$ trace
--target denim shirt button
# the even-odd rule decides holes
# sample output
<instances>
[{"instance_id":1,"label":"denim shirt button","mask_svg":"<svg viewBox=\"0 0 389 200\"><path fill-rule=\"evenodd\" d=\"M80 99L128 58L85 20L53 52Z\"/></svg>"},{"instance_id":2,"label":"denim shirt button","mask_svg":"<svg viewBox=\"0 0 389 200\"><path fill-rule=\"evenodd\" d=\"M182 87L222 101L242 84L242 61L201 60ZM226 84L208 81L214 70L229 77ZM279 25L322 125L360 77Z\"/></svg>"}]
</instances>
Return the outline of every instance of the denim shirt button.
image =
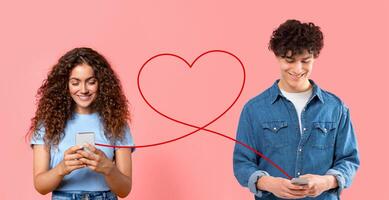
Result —
<instances>
[{"instance_id":1,"label":"denim shirt button","mask_svg":"<svg viewBox=\"0 0 389 200\"><path fill-rule=\"evenodd\" d=\"M297 175L300 175L300 172L297 172Z\"/></svg>"},{"instance_id":2,"label":"denim shirt button","mask_svg":"<svg viewBox=\"0 0 389 200\"><path fill-rule=\"evenodd\" d=\"M277 130L276 126L275 128L274 126L273 130Z\"/></svg>"},{"instance_id":3,"label":"denim shirt button","mask_svg":"<svg viewBox=\"0 0 389 200\"><path fill-rule=\"evenodd\" d=\"M303 128L304 131L306 131L306 128Z\"/></svg>"},{"instance_id":4,"label":"denim shirt button","mask_svg":"<svg viewBox=\"0 0 389 200\"><path fill-rule=\"evenodd\" d=\"M302 150L303 149L299 148L298 151L301 152Z\"/></svg>"}]
</instances>

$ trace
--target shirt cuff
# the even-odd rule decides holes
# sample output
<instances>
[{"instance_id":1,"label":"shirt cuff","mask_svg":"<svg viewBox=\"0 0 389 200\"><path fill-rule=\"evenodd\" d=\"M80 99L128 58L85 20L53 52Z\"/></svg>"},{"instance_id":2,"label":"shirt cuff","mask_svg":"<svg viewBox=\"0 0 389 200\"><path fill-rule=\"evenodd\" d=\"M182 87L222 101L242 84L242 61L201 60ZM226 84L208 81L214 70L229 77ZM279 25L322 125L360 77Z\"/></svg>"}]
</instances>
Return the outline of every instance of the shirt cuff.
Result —
<instances>
[{"instance_id":1,"label":"shirt cuff","mask_svg":"<svg viewBox=\"0 0 389 200\"><path fill-rule=\"evenodd\" d=\"M336 189L335 187L335 189L338 194L339 197L340 195L340 194L344 188L345 186L345 179L343 175L340 171L333 169L331 169L327 171L326 175L333 175L336 179L338 184L338 188Z\"/></svg>"},{"instance_id":2,"label":"shirt cuff","mask_svg":"<svg viewBox=\"0 0 389 200\"><path fill-rule=\"evenodd\" d=\"M248 185L249 190L253 193L258 197L262 197L264 191L258 189L257 186L257 181L263 176L269 176L269 175L266 171L258 170L259 171L255 171L249 178Z\"/></svg>"}]
</instances>

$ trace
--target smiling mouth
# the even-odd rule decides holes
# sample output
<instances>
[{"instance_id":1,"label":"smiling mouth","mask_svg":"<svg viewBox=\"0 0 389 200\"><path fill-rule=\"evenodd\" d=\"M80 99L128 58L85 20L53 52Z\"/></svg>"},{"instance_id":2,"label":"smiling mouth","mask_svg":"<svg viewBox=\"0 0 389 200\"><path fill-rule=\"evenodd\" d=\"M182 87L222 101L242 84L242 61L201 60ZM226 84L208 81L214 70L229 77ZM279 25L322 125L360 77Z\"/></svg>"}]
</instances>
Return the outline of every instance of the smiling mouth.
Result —
<instances>
[{"instance_id":1,"label":"smiling mouth","mask_svg":"<svg viewBox=\"0 0 389 200\"><path fill-rule=\"evenodd\" d=\"M83 101L87 101L91 100L92 95L77 95L79 99Z\"/></svg>"},{"instance_id":2,"label":"smiling mouth","mask_svg":"<svg viewBox=\"0 0 389 200\"><path fill-rule=\"evenodd\" d=\"M297 80L298 79L302 78L306 73L304 73L296 75L289 73L288 73L292 78L293 79Z\"/></svg>"}]
</instances>

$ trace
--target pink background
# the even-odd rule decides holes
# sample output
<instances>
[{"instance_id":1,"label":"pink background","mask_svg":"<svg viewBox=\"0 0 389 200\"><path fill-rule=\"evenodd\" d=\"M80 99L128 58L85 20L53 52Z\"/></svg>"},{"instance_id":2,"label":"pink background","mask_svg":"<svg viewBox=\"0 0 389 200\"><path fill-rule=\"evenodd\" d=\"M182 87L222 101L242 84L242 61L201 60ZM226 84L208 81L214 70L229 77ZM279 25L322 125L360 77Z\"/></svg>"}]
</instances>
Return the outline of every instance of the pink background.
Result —
<instances>
[{"instance_id":1,"label":"pink background","mask_svg":"<svg viewBox=\"0 0 389 200\"><path fill-rule=\"evenodd\" d=\"M209 128L234 137L240 111L246 101L271 85L278 76L278 67L272 53L266 50L271 31L288 18L296 18L305 21L312 21L321 26L325 36L325 46L315 66L312 78L324 88L340 96L350 108L359 143L362 163L352 186L343 192L342 199L379 199L388 189L389 170L388 151L389 131L388 120L389 102L388 79L388 6L387 1L305 1L205 1L201 0L129 1L48 1L1 1L0 6L0 55L1 61L0 96L0 132L2 136L0 174L0 199L50 199L50 195L42 196L34 190L32 179L32 151L23 139L35 110L35 94L50 68L62 54L74 47L89 46L96 49L109 59L120 77L131 106L133 117L132 131L137 145L147 144L179 136L194 129L167 120L156 114L144 103L137 89L136 80L138 70L147 59L158 53L175 53L185 58L190 62L203 52L214 49L223 49L234 53L244 62L247 72L247 84L239 101L229 112ZM200 132L175 143L148 149L140 149L133 155L133 190L127 199L183 199L187 200L208 199L252 199L250 192L238 184L232 173L232 158L233 142L205 132ZM238 90L241 76L235 60L214 54L201 60L191 71L175 59L162 59L148 67L142 75L146 94L152 103L168 114L200 126L222 111L231 101Z\"/></svg>"}]
</instances>

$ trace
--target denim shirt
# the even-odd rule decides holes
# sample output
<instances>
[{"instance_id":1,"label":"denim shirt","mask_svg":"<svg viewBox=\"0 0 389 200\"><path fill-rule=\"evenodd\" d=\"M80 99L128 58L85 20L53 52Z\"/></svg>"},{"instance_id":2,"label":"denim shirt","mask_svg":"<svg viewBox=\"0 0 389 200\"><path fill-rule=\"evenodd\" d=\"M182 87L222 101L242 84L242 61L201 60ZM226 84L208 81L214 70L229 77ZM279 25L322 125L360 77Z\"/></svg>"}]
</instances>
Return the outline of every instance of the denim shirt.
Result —
<instances>
[{"instance_id":1,"label":"denim shirt","mask_svg":"<svg viewBox=\"0 0 389 200\"><path fill-rule=\"evenodd\" d=\"M295 177L306 174L328 175L334 175L338 183L338 188L324 192L315 198L328 200L339 199L340 192L345 188L349 187L359 165L359 157L356 139L350 118L349 110L339 98L332 94L319 88L311 79L310 81L313 87L312 95L301 114L302 135L300 131L298 116L293 104L283 96L279 89L277 80L272 87L250 100L244 107L241 114L237 132L237 140L249 145L269 158L287 172L290 176ZM248 187L255 195L255 199L279 199L271 193L256 189L256 183L261 176L268 175L276 177L288 178L272 165L250 150L239 144L235 144L233 159L234 174L241 186Z\"/></svg>"}]
</instances>

